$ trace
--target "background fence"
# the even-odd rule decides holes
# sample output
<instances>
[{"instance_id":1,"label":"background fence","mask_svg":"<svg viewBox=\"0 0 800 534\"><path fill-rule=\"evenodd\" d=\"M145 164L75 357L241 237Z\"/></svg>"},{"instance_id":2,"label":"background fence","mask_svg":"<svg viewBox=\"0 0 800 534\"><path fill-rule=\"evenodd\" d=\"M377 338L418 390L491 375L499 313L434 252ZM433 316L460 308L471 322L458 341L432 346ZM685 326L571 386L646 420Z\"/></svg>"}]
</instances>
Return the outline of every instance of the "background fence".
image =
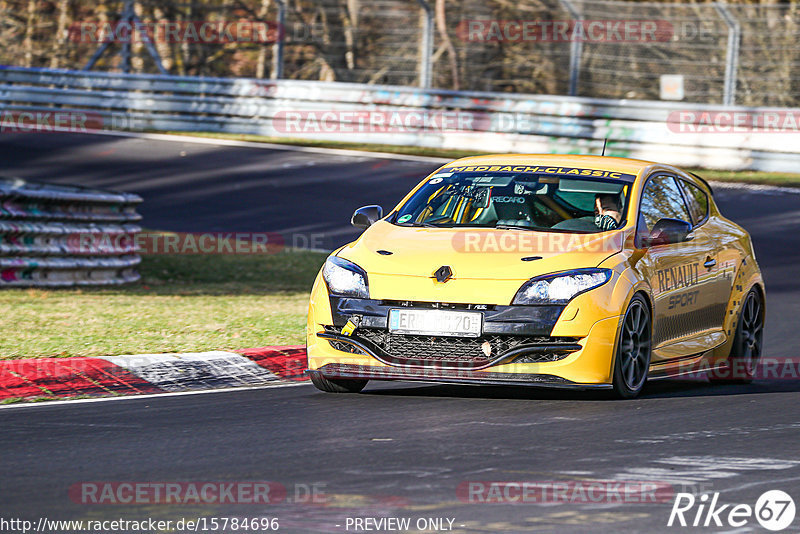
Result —
<instances>
[{"instance_id":1,"label":"background fence","mask_svg":"<svg viewBox=\"0 0 800 534\"><path fill-rule=\"evenodd\" d=\"M800 2L743 1L739 3L663 3L581 0L246 0L137 0L132 7L143 22L161 23L201 21L261 21L282 25L282 36L274 42L208 42L157 40L153 43L165 71L174 75L269 78L426 87L451 90L568 95L618 99L659 99L662 76L682 76L684 102L768 106L800 106L800 86L797 73L800 66ZM85 2L78 0L0 0L0 63L31 67L81 69L100 46L71 31L85 23L117 21L126 4L121 0ZM516 24L531 23L544 27L561 21L649 21L660 29L655 39L601 39L516 37L508 32ZM95 67L101 70L119 70L129 64L131 72L159 73L145 43L133 41L127 50L131 59L125 62L125 44L114 41ZM471 22L483 23L484 32L468 32Z\"/></svg>"},{"instance_id":2,"label":"background fence","mask_svg":"<svg viewBox=\"0 0 800 534\"><path fill-rule=\"evenodd\" d=\"M51 287L101 285L112 285L136 281L140 278L135 268L141 261L136 252L136 235L141 228L131 223L140 219L134 208L142 199L135 195L83 188L31 183L11 178L0 178L0 287Z\"/></svg>"},{"instance_id":3,"label":"background fence","mask_svg":"<svg viewBox=\"0 0 800 534\"><path fill-rule=\"evenodd\" d=\"M477 152L600 153L605 139L609 140L606 154L667 162L678 165L731 169L796 172L800 165L798 122L800 109L784 109L779 113L785 119L769 130L747 128L741 133L729 128L732 114L741 114L755 124L775 110L766 109L648 101L623 101L574 97L450 91L340 83L135 75L0 67L0 131L65 131L111 130L220 132L369 143L376 143L473 150ZM710 133L697 126L706 117L721 124L719 131ZM53 110L62 110L66 115L57 129L53 123ZM386 127L374 127L375 120L383 120ZM436 119L449 116L449 124Z\"/></svg>"}]
</instances>

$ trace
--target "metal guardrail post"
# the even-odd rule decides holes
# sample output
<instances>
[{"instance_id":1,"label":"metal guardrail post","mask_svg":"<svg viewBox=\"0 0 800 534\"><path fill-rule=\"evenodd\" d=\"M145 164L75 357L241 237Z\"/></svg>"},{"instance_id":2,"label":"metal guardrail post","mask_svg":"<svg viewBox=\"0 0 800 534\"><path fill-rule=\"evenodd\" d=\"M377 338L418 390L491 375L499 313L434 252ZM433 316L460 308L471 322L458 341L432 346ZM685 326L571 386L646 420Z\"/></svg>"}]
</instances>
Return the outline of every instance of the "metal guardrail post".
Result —
<instances>
[{"instance_id":1,"label":"metal guardrail post","mask_svg":"<svg viewBox=\"0 0 800 534\"><path fill-rule=\"evenodd\" d=\"M141 22L135 11L134 0L127 0L120 17L118 24L129 24L129 35L133 35L136 24ZM145 38L143 42L149 54L152 58L161 74L167 75L168 73L164 67L160 56L151 39ZM131 71L131 43L130 39L123 43L121 53L121 61L122 71L127 74ZM107 40L98 48L82 70L92 70L97 62L103 54L112 44L113 40Z\"/></svg>"},{"instance_id":2,"label":"metal guardrail post","mask_svg":"<svg viewBox=\"0 0 800 534\"><path fill-rule=\"evenodd\" d=\"M278 7L277 21L279 33L278 38L273 46L272 71L271 79L282 79L284 66L284 50L286 35L286 26L285 28L287 6L285 0L275 0Z\"/></svg>"},{"instance_id":3,"label":"metal guardrail post","mask_svg":"<svg viewBox=\"0 0 800 534\"><path fill-rule=\"evenodd\" d=\"M724 21L728 28L728 35L726 57L726 67L724 83L723 104L727 106L735 105L738 66L739 58L739 50L741 39L741 27L738 21L733 15L725 4L717 2L713 5Z\"/></svg>"},{"instance_id":4,"label":"metal guardrail post","mask_svg":"<svg viewBox=\"0 0 800 534\"><path fill-rule=\"evenodd\" d=\"M121 57L121 68L123 73L128 74L131 72L131 38L123 42L120 55ZM135 19L135 15L133 3L134 2L130 1L125 4L122 18L120 23L127 23L132 26ZM133 36L133 30L131 29L130 35Z\"/></svg>"},{"instance_id":5,"label":"metal guardrail post","mask_svg":"<svg viewBox=\"0 0 800 534\"><path fill-rule=\"evenodd\" d=\"M434 14L433 9L427 0L416 0L423 9L425 14L425 24L423 31L419 62L419 87L427 89L431 87L432 79L432 65L434 33Z\"/></svg>"},{"instance_id":6,"label":"metal guardrail post","mask_svg":"<svg viewBox=\"0 0 800 534\"><path fill-rule=\"evenodd\" d=\"M580 62L583 44L581 40L573 38L570 45L570 58L569 71L570 73L568 91L568 96L576 96L577 94L580 70ZM582 20L582 16L574 6L570 0L558 0L561 4L570 14L573 19L579 24Z\"/></svg>"}]
</instances>

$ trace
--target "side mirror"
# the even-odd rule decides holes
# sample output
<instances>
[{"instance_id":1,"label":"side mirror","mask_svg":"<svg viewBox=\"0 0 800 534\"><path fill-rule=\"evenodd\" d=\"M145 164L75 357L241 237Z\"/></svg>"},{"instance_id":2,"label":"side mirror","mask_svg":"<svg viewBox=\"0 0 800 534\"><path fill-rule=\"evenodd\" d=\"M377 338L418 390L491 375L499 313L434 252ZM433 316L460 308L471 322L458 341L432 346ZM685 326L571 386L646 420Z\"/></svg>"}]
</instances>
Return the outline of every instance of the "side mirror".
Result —
<instances>
[{"instance_id":1,"label":"side mirror","mask_svg":"<svg viewBox=\"0 0 800 534\"><path fill-rule=\"evenodd\" d=\"M649 235L644 241L644 246L654 246L679 243L687 241L691 239L692 224L679 219L662 218L654 225L653 229Z\"/></svg>"},{"instance_id":2,"label":"side mirror","mask_svg":"<svg viewBox=\"0 0 800 534\"><path fill-rule=\"evenodd\" d=\"M369 205L357 209L353 214L351 220L352 226L363 229L366 229L383 217L383 210L381 206L377 205Z\"/></svg>"}]
</instances>

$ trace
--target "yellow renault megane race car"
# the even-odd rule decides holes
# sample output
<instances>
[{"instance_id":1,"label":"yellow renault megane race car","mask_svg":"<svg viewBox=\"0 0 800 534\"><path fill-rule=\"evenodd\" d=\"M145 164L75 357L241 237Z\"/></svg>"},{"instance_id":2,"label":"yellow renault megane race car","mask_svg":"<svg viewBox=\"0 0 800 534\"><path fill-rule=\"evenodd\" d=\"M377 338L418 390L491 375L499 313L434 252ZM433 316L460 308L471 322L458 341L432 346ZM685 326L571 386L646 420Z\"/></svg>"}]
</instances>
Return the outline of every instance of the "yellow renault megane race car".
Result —
<instances>
[{"instance_id":1,"label":"yellow renault megane race car","mask_svg":"<svg viewBox=\"0 0 800 534\"><path fill-rule=\"evenodd\" d=\"M678 376L690 369L733 370L712 376L748 382L761 353L765 305L764 285L748 233L719 213L708 184L697 176L671 166L630 159L591 156L499 155L460 159L443 166L426 178L386 215L378 205L356 210L351 224L366 229L358 239L330 254L312 288L307 329L308 374L316 387L327 392L358 392L371 380L392 380L611 389L622 398L636 397L648 378Z\"/></svg>"}]
</instances>

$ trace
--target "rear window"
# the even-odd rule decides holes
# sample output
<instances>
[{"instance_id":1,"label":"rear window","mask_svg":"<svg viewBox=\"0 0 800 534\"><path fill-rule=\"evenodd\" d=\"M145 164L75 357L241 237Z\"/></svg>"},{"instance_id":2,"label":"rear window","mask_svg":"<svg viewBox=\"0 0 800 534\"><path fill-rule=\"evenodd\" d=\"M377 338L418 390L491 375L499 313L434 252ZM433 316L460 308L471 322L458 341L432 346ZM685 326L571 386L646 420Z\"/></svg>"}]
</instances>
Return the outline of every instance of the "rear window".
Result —
<instances>
[{"instance_id":1,"label":"rear window","mask_svg":"<svg viewBox=\"0 0 800 534\"><path fill-rule=\"evenodd\" d=\"M702 189L684 180L678 180L679 183L686 197L693 224L696 225L702 222L708 216L709 202L708 197Z\"/></svg>"}]
</instances>

